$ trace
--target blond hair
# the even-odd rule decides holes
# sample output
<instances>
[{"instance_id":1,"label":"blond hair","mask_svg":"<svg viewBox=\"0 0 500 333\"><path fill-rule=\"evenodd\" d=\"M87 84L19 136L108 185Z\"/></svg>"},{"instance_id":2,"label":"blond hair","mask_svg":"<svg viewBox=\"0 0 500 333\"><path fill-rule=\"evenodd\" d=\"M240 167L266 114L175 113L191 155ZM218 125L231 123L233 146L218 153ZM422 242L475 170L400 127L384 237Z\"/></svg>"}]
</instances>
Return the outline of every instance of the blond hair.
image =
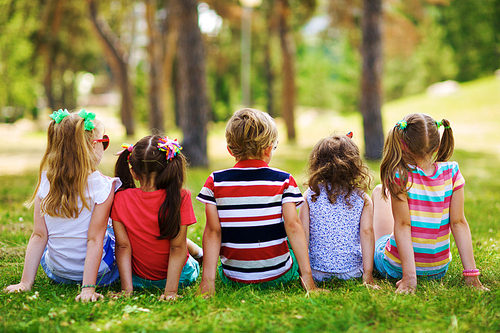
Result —
<instances>
[{"instance_id":1,"label":"blond hair","mask_svg":"<svg viewBox=\"0 0 500 333\"><path fill-rule=\"evenodd\" d=\"M275 123L273 119L269 114L254 109L246 108L235 112L228 122L225 133L226 141L229 148L236 160L253 159L261 159L263 155L263 151L269 147L277 143L278 131Z\"/></svg>"},{"instance_id":2,"label":"blond hair","mask_svg":"<svg viewBox=\"0 0 500 333\"><path fill-rule=\"evenodd\" d=\"M384 145L383 157L380 169L383 191L385 197L387 188L392 197L397 198L399 194L406 193L411 171L417 166L416 159L428 158L433 162L441 162L448 161L452 156L454 149L454 141L453 132L447 119L437 122L429 115L421 113L414 113L408 115L401 121L396 124L389 132ZM444 131L441 138L439 130L440 125L444 126Z\"/></svg>"},{"instance_id":3,"label":"blond hair","mask_svg":"<svg viewBox=\"0 0 500 333\"><path fill-rule=\"evenodd\" d=\"M38 182L35 190L31 198L30 205L34 202L40 185L42 172L45 171L50 185L49 191L46 197L42 199L40 207L41 214L56 217L77 218L83 209L91 209L86 193L88 176L95 171L98 164L98 158L93 149L93 140L99 139L103 133L104 129L100 121L93 120L95 127L92 131L86 131L84 125L84 119L76 113L71 113L57 124L53 119L49 125L47 133L47 146L40 164ZM82 207L78 207L81 199Z\"/></svg>"},{"instance_id":4,"label":"blond hair","mask_svg":"<svg viewBox=\"0 0 500 333\"><path fill-rule=\"evenodd\" d=\"M319 185L323 185L327 193L330 203L334 204L340 194L344 194L347 203L350 207L350 197L353 192L360 194L368 190L370 186L372 179L369 169L363 162L359 153L359 149L353 140L345 135L335 135L322 139L316 144L310 154L307 168L308 179L305 185L309 187L313 193L312 200L315 203L321 191Z\"/></svg>"}]
</instances>

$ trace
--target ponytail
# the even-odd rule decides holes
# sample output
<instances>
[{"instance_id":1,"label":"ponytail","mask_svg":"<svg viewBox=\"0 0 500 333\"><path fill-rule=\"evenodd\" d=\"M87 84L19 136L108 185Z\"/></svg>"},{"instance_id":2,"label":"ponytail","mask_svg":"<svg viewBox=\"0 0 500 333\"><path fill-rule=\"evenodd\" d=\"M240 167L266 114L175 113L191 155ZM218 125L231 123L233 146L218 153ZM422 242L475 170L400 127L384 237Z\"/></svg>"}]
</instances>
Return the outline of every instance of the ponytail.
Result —
<instances>
[{"instance_id":1,"label":"ponytail","mask_svg":"<svg viewBox=\"0 0 500 333\"><path fill-rule=\"evenodd\" d=\"M160 237L157 239L171 239L177 237L180 231L181 221L181 217L180 210L183 197L183 193L182 189L186 176L186 160L183 154L179 152L176 156L169 161L163 171L155 178L155 185L157 189L164 189L166 194L165 199L160 208L158 215L158 220L160 231Z\"/></svg>"},{"instance_id":2,"label":"ponytail","mask_svg":"<svg viewBox=\"0 0 500 333\"><path fill-rule=\"evenodd\" d=\"M403 159L403 145L408 146L402 133L405 129L395 126L389 133L384 145L383 156L380 168L380 171L382 183L382 192L384 197L387 197L386 190L388 190L392 197L397 198L399 194L405 192L408 179L408 169ZM399 173L399 177L395 176Z\"/></svg>"},{"instance_id":3,"label":"ponytail","mask_svg":"<svg viewBox=\"0 0 500 333\"><path fill-rule=\"evenodd\" d=\"M449 121L443 118L441 122L436 122L437 127L444 126L444 131L440 141L439 147L436 159L437 162L445 162L449 160L453 154L454 150L454 141L453 130L451 129Z\"/></svg>"},{"instance_id":4,"label":"ponytail","mask_svg":"<svg viewBox=\"0 0 500 333\"><path fill-rule=\"evenodd\" d=\"M122 183L120 189L136 188L135 183L128 164L128 160L130 155L131 154L129 150L125 149L120 154L116 163L115 168L115 177L119 177Z\"/></svg>"}]
</instances>

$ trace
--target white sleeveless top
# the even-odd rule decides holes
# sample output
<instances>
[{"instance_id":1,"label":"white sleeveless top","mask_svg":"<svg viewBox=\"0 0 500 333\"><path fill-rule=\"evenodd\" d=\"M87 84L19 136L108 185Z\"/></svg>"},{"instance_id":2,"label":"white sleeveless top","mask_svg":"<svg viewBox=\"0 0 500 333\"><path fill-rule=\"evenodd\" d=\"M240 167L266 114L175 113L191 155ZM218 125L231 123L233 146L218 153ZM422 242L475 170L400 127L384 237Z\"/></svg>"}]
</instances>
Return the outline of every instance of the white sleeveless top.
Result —
<instances>
[{"instance_id":1,"label":"white sleeveless top","mask_svg":"<svg viewBox=\"0 0 500 333\"><path fill-rule=\"evenodd\" d=\"M88 177L88 186L86 194L91 208L90 210L84 208L76 219L72 219L43 215L48 233L48 237L47 250L45 254L45 260L47 265L51 272L60 277L77 281L81 281L83 277L84 264L87 250L87 236L90 222L95 204L100 204L106 201L112 188L116 191L121 185L119 178L112 178L102 175L100 172L96 171ZM114 255L108 252L113 251L109 241L110 234L106 231L103 242L103 251L102 258L98 272L98 276L107 273L114 259ZM50 188L50 184L46 176L46 171L41 174L41 182L37 196L41 199L45 198L48 194ZM79 199L79 208L83 207Z\"/></svg>"}]
</instances>

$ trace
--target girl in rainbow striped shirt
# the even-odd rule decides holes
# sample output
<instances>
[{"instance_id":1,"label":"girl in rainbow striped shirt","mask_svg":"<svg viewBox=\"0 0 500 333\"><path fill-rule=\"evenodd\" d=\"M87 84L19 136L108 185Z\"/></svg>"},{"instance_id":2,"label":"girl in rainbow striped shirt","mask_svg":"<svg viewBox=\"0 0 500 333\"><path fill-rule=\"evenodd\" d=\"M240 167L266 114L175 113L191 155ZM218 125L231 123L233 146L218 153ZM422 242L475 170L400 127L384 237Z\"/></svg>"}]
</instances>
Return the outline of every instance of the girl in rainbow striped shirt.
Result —
<instances>
[{"instance_id":1,"label":"girl in rainbow striped shirt","mask_svg":"<svg viewBox=\"0 0 500 333\"><path fill-rule=\"evenodd\" d=\"M428 115L416 113L408 115L391 129L385 143L381 171L382 185L378 185L373 191L372 198L374 205L374 232L376 240L374 262L375 268L383 277L400 279L396 284L398 293L413 293L417 286L417 277L432 279L438 279L444 276L451 260L450 243L450 232L453 233L460 255L464 269L463 274L467 284L482 290L488 290L479 280L480 273L475 264L470 230L464 214L464 180L456 162L447 162L453 153L454 147L453 133L448 120L436 121ZM439 131L440 126L445 127L441 138Z\"/></svg>"}]
</instances>

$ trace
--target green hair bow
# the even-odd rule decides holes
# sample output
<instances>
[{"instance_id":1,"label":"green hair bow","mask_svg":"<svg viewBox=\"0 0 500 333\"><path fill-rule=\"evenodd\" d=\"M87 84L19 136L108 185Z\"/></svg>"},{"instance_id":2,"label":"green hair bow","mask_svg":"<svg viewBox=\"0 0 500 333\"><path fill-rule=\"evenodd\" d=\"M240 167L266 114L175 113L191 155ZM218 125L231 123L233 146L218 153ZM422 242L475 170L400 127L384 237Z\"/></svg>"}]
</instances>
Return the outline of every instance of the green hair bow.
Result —
<instances>
[{"instance_id":1,"label":"green hair bow","mask_svg":"<svg viewBox=\"0 0 500 333\"><path fill-rule=\"evenodd\" d=\"M93 124L92 120L95 120L96 116L94 113L90 112L88 112L84 109L83 109L77 114L84 119L84 122L85 130L90 131L94 129L95 127L94 122Z\"/></svg>"},{"instance_id":2,"label":"green hair bow","mask_svg":"<svg viewBox=\"0 0 500 333\"><path fill-rule=\"evenodd\" d=\"M70 114L67 110L67 109L62 110L62 109L57 110L59 111L55 111L50 115L49 115L55 122L57 124L61 122L65 117L70 115Z\"/></svg>"},{"instance_id":3,"label":"green hair bow","mask_svg":"<svg viewBox=\"0 0 500 333\"><path fill-rule=\"evenodd\" d=\"M436 125L438 129L442 126L444 126L444 128L446 129L450 129L452 127L448 126L445 126L443 124L443 122L441 121L435 121Z\"/></svg>"}]
</instances>

